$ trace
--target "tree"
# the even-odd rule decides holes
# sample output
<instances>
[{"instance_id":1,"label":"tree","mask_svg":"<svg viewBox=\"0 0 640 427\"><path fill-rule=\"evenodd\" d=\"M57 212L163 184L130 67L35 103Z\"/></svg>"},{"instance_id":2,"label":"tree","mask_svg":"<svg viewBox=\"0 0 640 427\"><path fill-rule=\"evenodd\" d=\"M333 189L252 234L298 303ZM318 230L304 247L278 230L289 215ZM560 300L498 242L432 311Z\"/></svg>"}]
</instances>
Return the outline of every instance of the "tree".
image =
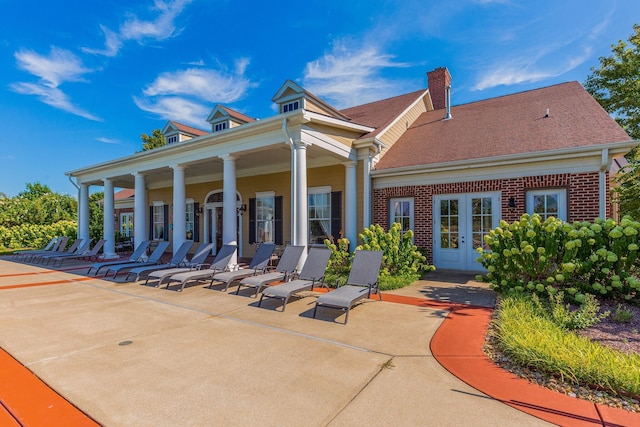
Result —
<instances>
[{"instance_id":1,"label":"tree","mask_svg":"<svg viewBox=\"0 0 640 427\"><path fill-rule=\"evenodd\" d=\"M90 236L95 242L103 238L103 230L104 214L99 202L104 199L104 192L97 192L89 195L89 230Z\"/></svg>"},{"instance_id":2,"label":"tree","mask_svg":"<svg viewBox=\"0 0 640 427\"><path fill-rule=\"evenodd\" d=\"M634 31L627 43L621 40L612 46L613 55L599 58L600 66L591 68L592 74L587 77L584 87L603 107L606 111L613 115L616 120L633 139L640 139L640 25L636 24L632 27Z\"/></svg>"},{"instance_id":3,"label":"tree","mask_svg":"<svg viewBox=\"0 0 640 427\"><path fill-rule=\"evenodd\" d=\"M27 183L25 187L26 187L24 191L18 193L18 197L22 197L31 200L35 200L49 194L53 193L51 189L46 185L38 182L33 183Z\"/></svg>"},{"instance_id":4,"label":"tree","mask_svg":"<svg viewBox=\"0 0 640 427\"><path fill-rule=\"evenodd\" d=\"M599 102L606 111L613 115L615 119L633 139L640 140L640 25L636 24L633 27L634 32L626 42L621 40L616 44L612 45L612 56L598 58L600 63L599 68L591 67L592 74L588 76L584 85L586 90ZM613 201L619 204L621 216L630 215L635 218L640 218L640 152L637 147L626 155L629 164L619 171L614 181L619 184L612 189Z\"/></svg>"},{"instance_id":5,"label":"tree","mask_svg":"<svg viewBox=\"0 0 640 427\"><path fill-rule=\"evenodd\" d=\"M154 129L151 135L145 134L146 133L141 134L141 139L143 143L143 151L151 150L155 148L164 146L166 145L166 141L160 129Z\"/></svg>"},{"instance_id":6,"label":"tree","mask_svg":"<svg viewBox=\"0 0 640 427\"><path fill-rule=\"evenodd\" d=\"M53 192L48 186L38 183L27 183L25 190L21 192L15 197L4 199L0 206L0 225L9 228L24 224L41 225L49 225L54 224L60 221L75 221L77 214L77 200L70 195Z\"/></svg>"}]
</instances>

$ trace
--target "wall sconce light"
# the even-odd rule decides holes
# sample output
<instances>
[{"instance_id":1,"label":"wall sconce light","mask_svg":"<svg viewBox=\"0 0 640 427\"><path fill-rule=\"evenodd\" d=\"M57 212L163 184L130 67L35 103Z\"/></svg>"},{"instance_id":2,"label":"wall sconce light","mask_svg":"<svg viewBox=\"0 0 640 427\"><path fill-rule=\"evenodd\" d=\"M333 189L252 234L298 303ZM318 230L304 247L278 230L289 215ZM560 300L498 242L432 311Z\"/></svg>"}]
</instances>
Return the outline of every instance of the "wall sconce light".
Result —
<instances>
[{"instance_id":1,"label":"wall sconce light","mask_svg":"<svg viewBox=\"0 0 640 427\"><path fill-rule=\"evenodd\" d=\"M242 204L241 206L237 208L237 212L240 213L246 212L247 208L246 204Z\"/></svg>"},{"instance_id":2,"label":"wall sconce light","mask_svg":"<svg viewBox=\"0 0 640 427\"><path fill-rule=\"evenodd\" d=\"M196 213L196 215L200 216L203 212L203 208L204 207L200 206L199 207L195 213Z\"/></svg>"},{"instance_id":3,"label":"wall sconce light","mask_svg":"<svg viewBox=\"0 0 640 427\"><path fill-rule=\"evenodd\" d=\"M514 197L510 197L508 201L508 205L510 212L514 212L514 211L516 207L516 201Z\"/></svg>"}]
</instances>

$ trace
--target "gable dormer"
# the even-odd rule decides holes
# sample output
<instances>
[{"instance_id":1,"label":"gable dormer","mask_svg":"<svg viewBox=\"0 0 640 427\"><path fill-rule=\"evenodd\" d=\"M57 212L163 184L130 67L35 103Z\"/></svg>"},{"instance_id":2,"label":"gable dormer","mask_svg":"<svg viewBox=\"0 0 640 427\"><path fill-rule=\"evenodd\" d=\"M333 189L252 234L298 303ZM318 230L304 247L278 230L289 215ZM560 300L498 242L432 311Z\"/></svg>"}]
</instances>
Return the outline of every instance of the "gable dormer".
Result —
<instances>
[{"instance_id":1,"label":"gable dormer","mask_svg":"<svg viewBox=\"0 0 640 427\"><path fill-rule=\"evenodd\" d=\"M213 108L206 121L211 124L211 130L215 133L243 125L243 124L256 121L256 120L241 113L219 104Z\"/></svg>"},{"instance_id":2,"label":"gable dormer","mask_svg":"<svg viewBox=\"0 0 640 427\"><path fill-rule=\"evenodd\" d=\"M349 120L349 118L333 107L299 85L288 79L273 97L272 101L278 105L278 110L279 114L285 114L300 110L305 110L344 120Z\"/></svg>"},{"instance_id":3,"label":"gable dormer","mask_svg":"<svg viewBox=\"0 0 640 427\"><path fill-rule=\"evenodd\" d=\"M181 142L189 140L199 136L205 135L207 132L173 121L168 121L165 126L162 130L162 134L164 135L167 145Z\"/></svg>"}]
</instances>

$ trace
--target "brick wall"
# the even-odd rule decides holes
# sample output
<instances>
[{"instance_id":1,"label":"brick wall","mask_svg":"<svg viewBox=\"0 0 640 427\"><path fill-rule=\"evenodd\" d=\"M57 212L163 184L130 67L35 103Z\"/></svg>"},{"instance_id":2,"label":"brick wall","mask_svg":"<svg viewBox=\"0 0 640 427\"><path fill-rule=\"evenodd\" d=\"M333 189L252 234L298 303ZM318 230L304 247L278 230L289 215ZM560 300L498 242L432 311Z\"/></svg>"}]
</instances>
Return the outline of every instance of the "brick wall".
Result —
<instances>
[{"instance_id":1,"label":"brick wall","mask_svg":"<svg viewBox=\"0 0 640 427\"><path fill-rule=\"evenodd\" d=\"M432 245L433 241L432 230L433 225L432 204L432 196L444 194L478 193L485 192L500 192L502 201L502 219L511 222L517 220L525 211L526 206L525 199L527 190L550 188L567 188L568 221L591 221L599 215L599 179L598 172L574 174L570 173L528 177L523 177L500 180L491 180L428 185L397 187L374 190L373 199L373 222L381 225L387 230L389 226L389 202L390 198L407 197L414 197L414 240L417 247L426 248L428 253L428 261L432 262ZM516 207L512 213L508 205L511 196L516 201ZM611 215L611 207L607 203L607 216ZM609 188L607 184L607 195Z\"/></svg>"}]
</instances>

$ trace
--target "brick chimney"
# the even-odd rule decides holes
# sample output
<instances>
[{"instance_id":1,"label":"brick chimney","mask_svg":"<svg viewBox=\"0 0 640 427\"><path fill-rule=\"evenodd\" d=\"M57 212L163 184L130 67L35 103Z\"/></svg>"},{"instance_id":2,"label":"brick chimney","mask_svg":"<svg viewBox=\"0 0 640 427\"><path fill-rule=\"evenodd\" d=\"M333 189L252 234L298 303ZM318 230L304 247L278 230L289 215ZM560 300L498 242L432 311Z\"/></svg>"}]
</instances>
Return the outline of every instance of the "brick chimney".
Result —
<instances>
[{"instance_id":1,"label":"brick chimney","mask_svg":"<svg viewBox=\"0 0 640 427\"><path fill-rule=\"evenodd\" d=\"M451 84L451 75L446 67L439 67L427 73L428 81L428 87L434 110L445 109L447 106L447 89Z\"/></svg>"}]
</instances>

